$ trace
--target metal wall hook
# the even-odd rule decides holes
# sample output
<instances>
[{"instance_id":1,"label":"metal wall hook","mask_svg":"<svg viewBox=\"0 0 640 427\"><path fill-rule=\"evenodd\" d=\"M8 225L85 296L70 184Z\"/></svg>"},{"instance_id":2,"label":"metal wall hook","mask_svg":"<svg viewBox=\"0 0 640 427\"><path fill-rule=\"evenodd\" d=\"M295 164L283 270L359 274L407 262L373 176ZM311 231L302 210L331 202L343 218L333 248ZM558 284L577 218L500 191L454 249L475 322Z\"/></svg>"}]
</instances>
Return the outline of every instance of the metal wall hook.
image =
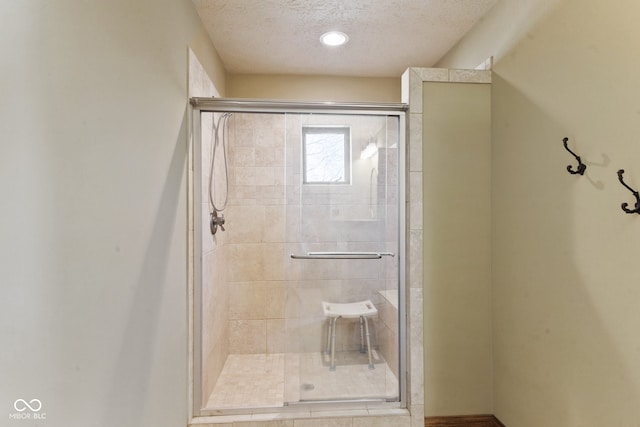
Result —
<instances>
[{"instance_id":1,"label":"metal wall hook","mask_svg":"<svg viewBox=\"0 0 640 427\"><path fill-rule=\"evenodd\" d=\"M565 149L575 157L578 162L577 170L574 170L571 165L567 165L567 171L572 174L578 174L583 175L585 171L587 166L586 165L582 163L580 156L576 155L571 149L569 149L567 144L568 142L568 138L566 137L564 138L563 139L563 144Z\"/></svg>"},{"instance_id":2,"label":"metal wall hook","mask_svg":"<svg viewBox=\"0 0 640 427\"><path fill-rule=\"evenodd\" d=\"M620 183L625 187L632 192L636 200L635 205L635 209L630 209L626 206L630 205L626 202L621 204L621 207L623 211L629 214L635 213L640 215L640 194L635 190L627 185L623 180L623 176L624 170L620 169L617 173Z\"/></svg>"}]
</instances>

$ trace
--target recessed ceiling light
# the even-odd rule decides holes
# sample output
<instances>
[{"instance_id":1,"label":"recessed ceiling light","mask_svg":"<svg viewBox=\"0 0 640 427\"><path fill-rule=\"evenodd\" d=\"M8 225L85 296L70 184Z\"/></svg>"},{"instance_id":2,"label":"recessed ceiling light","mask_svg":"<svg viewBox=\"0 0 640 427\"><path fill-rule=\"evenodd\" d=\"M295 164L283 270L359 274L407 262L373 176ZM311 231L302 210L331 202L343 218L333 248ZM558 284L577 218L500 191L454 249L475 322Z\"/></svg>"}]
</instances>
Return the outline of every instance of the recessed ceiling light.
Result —
<instances>
[{"instance_id":1,"label":"recessed ceiling light","mask_svg":"<svg viewBox=\"0 0 640 427\"><path fill-rule=\"evenodd\" d=\"M348 36L344 33L336 31L332 31L324 34L320 37L322 43L328 46L339 46L345 44L348 40Z\"/></svg>"}]
</instances>

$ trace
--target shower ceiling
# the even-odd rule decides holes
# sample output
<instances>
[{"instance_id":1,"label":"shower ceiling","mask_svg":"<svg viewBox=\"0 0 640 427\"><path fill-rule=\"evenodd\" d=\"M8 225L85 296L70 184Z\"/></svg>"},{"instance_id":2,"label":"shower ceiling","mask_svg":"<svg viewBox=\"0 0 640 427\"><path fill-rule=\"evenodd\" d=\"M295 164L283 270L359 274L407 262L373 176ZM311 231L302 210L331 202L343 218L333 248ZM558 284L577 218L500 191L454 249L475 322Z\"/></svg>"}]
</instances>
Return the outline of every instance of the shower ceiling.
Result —
<instances>
[{"instance_id":1,"label":"shower ceiling","mask_svg":"<svg viewBox=\"0 0 640 427\"><path fill-rule=\"evenodd\" d=\"M302 74L389 77L399 77L408 66L431 67L466 34L498 0L192 0L227 70L232 73L265 74ZM349 43L340 47L324 47L319 40L321 35L332 30L342 31L349 36Z\"/></svg>"}]
</instances>

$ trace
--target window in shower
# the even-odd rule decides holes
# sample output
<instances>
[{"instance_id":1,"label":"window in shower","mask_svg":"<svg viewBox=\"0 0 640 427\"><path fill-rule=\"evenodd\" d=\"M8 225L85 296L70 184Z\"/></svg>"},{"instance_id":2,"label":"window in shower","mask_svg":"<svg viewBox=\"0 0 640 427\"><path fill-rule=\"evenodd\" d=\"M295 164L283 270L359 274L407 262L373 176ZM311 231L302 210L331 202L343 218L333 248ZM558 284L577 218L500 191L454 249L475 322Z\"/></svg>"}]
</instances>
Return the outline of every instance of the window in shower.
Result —
<instances>
[{"instance_id":1,"label":"window in shower","mask_svg":"<svg viewBox=\"0 0 640 427\"><path fill-rule=\"evenodd\" d=\"M349 184L351 168L350 127L312 127L306 126L302 128L303 138L303 156L304 184Z\"/></svg>"}]
</instances>

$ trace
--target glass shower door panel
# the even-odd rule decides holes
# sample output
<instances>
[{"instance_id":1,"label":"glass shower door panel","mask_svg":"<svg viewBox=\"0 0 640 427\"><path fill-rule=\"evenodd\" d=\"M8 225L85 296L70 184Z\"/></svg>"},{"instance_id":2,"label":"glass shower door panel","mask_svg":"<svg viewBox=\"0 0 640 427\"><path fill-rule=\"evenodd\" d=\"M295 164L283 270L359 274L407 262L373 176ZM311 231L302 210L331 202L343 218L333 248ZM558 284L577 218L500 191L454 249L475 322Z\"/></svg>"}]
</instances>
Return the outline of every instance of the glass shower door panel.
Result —
<instances>
[{"instance_id":1,"label":"glass shower door panel","mask_svg":"<svg viewBox=\"0 0 640 427\"><path fill-rule=\"evenodd\" d=\"M292 341L287 365L299 378L289 381L288 396L292 401L306 402L311 401L398 400L398 384L395 376L397 357L385 357L389 340L385 317L389 317L388 303L389 291L397 288L397 197L396 168L389 168L390 146L397 137L396 119L384 116L336 115L304 115L288 123L288 132L292 133L291 151L299 153L300 169L298 174L291 174L292 192L288 212L296 219L288 241L291 246L290 265L293 276L289 303L295 305L296 319L289 322Z\"/></svg>"}]
</instances>

